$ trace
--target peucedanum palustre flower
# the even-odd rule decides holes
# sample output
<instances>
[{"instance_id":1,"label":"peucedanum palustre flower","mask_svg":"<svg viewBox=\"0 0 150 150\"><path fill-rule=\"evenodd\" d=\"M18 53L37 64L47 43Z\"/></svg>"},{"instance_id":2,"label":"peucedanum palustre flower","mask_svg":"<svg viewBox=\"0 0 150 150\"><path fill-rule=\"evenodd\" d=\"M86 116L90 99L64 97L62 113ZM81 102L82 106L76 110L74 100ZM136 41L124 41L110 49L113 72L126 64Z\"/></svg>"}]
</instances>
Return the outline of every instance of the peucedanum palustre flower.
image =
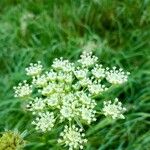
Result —
<instances>
[{"instance_id":1,"label":"peucedanum palustre flower","mask_svg":"<svg viewBox=\"0 0 150 150\"><path fill-rule=\"evenodd\" d=\"M53 63L50 69L44 71L43 67L40 62L33 64L31 63L29 67L26 68L26 74L32 78L31 84L27 83L27 81L24 81L14 88L15 92L15 97L24 97L28 100L26 106L27 110L31 111L34 116L35 114L35 120L32 121L32 124L35 125L35 129L42 132L46 132L50 131L54 128L56 123L60 123L65 126L64 129L60 135L59 143L63 144L69 148L69 150L78 149L83 149L84 145L87 141L83 132L84 125L88 125L95 121L96 121L96 114L103 114L106 116L110 116L113 120L118 118L123 119L125 118L123 114L126 110L122 105L122 103L116 98L114 102L110 101L104 101L104 107L100 110L95 109L97 102L95 98L101 95L109 89L108 85L118 85L122 84L127 81L129 73L115 67L111 69L107 67L106 68L101 64L97 64L98 60L97 56L93 56L91 52L83 52L79 60L75 63L73 63L68 60L60 59L56 58Z\"/></svg>"}]
</instances>

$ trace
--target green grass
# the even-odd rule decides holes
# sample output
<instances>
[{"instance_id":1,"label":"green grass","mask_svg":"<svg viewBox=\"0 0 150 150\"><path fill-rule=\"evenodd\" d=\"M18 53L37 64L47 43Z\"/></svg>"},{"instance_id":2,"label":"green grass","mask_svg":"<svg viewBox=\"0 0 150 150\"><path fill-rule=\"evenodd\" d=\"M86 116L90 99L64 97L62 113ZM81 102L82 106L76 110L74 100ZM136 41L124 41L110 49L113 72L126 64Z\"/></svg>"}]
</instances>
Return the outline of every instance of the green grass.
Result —
<instances>
[{"instance_id":1,"label":"green grass","mask_svg":"<svg viewBox=\"0 0 150 150\"><path fill-rule=\"evenodd\" d=\"M96 46L95 53L103 64L109 66L117 65L131 72L129 82L122 87L118 88L113 92L109 94L108 98L119 97L128 109L125 120L109 121L103 117L94 124L89 127L86 134L89 140L85 149L90 150L150 150L150 133L149 129L150 125L150 65L150 46L149 42L150 36L150 0L81 0L23 0L0 0L0 130L2 133L5 129L12 130L18 129L21 133L25 131L27 132L26 140L28 140L26 150L51 150L63 149L56 145L56 140L58 136L58 129L44 135L36 133L30 123L32 119L30 114L24 111L21 100L13 98L13 86L25 78L24 68L31 62L42 61L46 68L50 66L53 59L61 56L69 59L73 61L77 60L81 52L84 45L91 41L95 42ZM27 26L25 34L22 30L21 21L27 13L32 13L33 17L25 21Z\"/></svg>"}]
</instances>

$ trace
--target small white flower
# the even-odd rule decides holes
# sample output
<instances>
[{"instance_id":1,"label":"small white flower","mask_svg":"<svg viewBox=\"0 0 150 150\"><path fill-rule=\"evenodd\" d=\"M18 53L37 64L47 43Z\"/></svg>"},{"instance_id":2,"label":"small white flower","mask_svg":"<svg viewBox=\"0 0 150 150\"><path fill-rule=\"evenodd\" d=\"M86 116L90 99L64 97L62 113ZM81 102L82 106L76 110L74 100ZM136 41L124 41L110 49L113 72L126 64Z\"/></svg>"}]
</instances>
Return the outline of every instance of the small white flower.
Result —
<instances>
[{"instance_id":1,"label":"small white flower","mask_svg":"<svg viewBox=\"0 0 150 150\"><path fill-rule=\"evenodd\" d=\"M46 96L50 96L49 95L54 93L56 87L56 83L49 83L48 85L44 87L41 91L42 95Z\"/></svg>"},{"instance_id":2,"label":"small white flower","mask_svg":"<svg viewBox=\"0 0 150 150\"><path fill-rule=\"evenodd\" d=\"M43 109L46 105L44 100L41 98L36 97L34 100L29 102L26 107L27 107L28 110L33 112L34 115L36 111L44 110Z\"/></svg>"},{"instance_id":3,"label":"small white flower","mask_svg":"<svg viewBox=\"0 0 150 150\"><path fill-rule=\"evenodd\" d=\"M62 99L62 104L64 105L68 104L67 105L71 103L72 105L75 104L76 100L77 100L75 95L73 93L69 92L70 93L65 93L65 94Z\"/></svg>"},{"instance_id":4,"label":"small white flower","mask_svg":"<svg viewBox=\"0 0 150 150\"><path fill-rule=\"evenodd\" d=\"M93 83L89 85L88 84L88 89L91 94L94 95L98 95L107 90L106 86L99 83Z\"/></svg>"},{"instance_id":5,"label":"small white flower","mask_svg":"<svg viewBox=\"0 0 150 150\"><path fill-rule=\"evenodd\" d=\"M125 118L123 114L126 110L126 108L122 107L122 103L118 101L117 97L114 102L113 104L111 101L104 101L104 106L102 110L102 112L103 112L105 116L110 116L114 119L121 118L119 119L124 119Z\"/></svg>"},{"instance_id":6,"label":"small white flower","mask_svg":"<svg viewBox=\"0 0 150 150\"><path fill-rule=\"evenodd\" d=\"M68 94L66 94L62 99L62 104L63 104L60 110L60 114L61 114L60 118L61 120L66 119L70 120L74 118L77 114L77 110L76 107L78 106L78 102L74 94L70 93Z\"/></svg>"},{"instance_id":7,"label":"small white flower","mask_svg":"<svg viewBox=\"0 0 150 150\"><path fill-rule=\"evenodd\" d=\"M32 92L32 86L28 84L26 80L24 81L22 82L24 83L19 83L18 86L16 86L14 87L15 95L13 96L18 97L24 97L30 95Z\"/></svg>"},{"instance_id":8,"label":"small white flower","mask_svg":"<svg viewBox=\"0 0 150 150\"><path fill-rule=\"evenodd\" d=\"M105 76L106 75L105 68L101 67L103 66L101 65L96 64L95 66L91 71L95 78L98 79L103 79Z\"/></svg>"},{"instance_id":9,"label":"small white flower","mask_svg":"<svg viewBox=\"0 0 150 150\"><path fill-rule=\"evenodd\" d=\"M74 117L74 113L72 108L71 107L71 103L70 105L62 106L62 108L60 110L60 115L61 113L60 119L62 120L66 118L66 119L70 120Z\"/></svg>"},{"instance_id":10,"label":"small white flower","mask_svg":"<svg viewBox=\"0 0 150 150\"><path fill-rule=\"evenodd\" d=\"M65 146L69 147L69 150L79 149L83 149L84 144L87 142L87 139L85 139L85 135L86 134L82 133L82 129L80 129L78 128L73 125L73 126L70 127L66 126L65 127L64 131L60 134L61 138L57 141L60 143L64 143L65 145Z\"/></svg>"},{"instance_id":11,"label":"small white flower","mask_svg":"<svg viewBox=\"0 0 150 150\"><path fill-rule=\"evenodd\" d=\"M81 68L77 68L74 72L75 75L77 79L83 79L87 77L88 69L84 68L85 69Z\"/></svg>"},{"instance_id":12,"label":"small white flower","mask_svg":"<svg viewBox=\"0 0 150 150\"><path fill-rule=\"evenodd\" d=\"M112 70L108 70L106 73L106 77L107 81L113 84L121 84L127 81L128 77L128 76L130 73L129 72L125 73L123 70L123 69L120 68L119 70L115 69L117 68L115 67L114 66Z\"/></svg>"},{"instance_id":13,"label":"small white flower","mask_svg":"<svg viewBox=\"0 0 150 150\"><path fill-rule=\"evenodd\" d=\"M84 51L80 57L81 57L80 60L77 61L81 64L82 64L83 67L89 67L93 65L97 62L98 58L95 56L93 55L92 57L92 52L88 52Z\"/></svg>"},{"instance_id":14,"label":"small white flower","mask_svg":"<svg viewBox=\"0 0 150 150\"><path fill-rule=\"evenodd\" d=\"M43 87L47 85L47 80L46 75L42 75L40 76L38 75L37 77L33 77L33 84L37 86L38 87Z\"/></svg>"},{"instance_id":15,"label":"small white flower","mask_svg":"<svg viewBox=\"0 0 150 150\"><path fill-rule=\"evenodd\" d=\"M42 131L43 132L50 131L53 127L55 122L54 113L51 112L51 113L47 111L48 112L42 112L44 113L41 112L39 113L35 120L35 121L32 122L32 124L36 126L36 130Z\"/></svg>"},{"instance_id":16,"label":"small white flower","mask_svg":"<svg viewBox=\"0 0 150 150\"><path fill-rule=\"evenodd\" d=\"M49 96L51 97L47 97L45 100L48 106L54 107L55 106L59 107L59 102L60 98L59 94L55 93L51 95Z\"/></svg>"},{"instance_id":17,"label":"small white flower","mask_svg":"<svg viewBox=\"0 0 150 150\"><path fill-rule=\"evenodd\" d=\"M92 82L89 78L85 78L80 80L79 79L79 83L82 87L86 87L91 84L92 84Z\"/></svg>"},{"instance_id":18,"label":"small white flower","mask_svg":"<svg viewBox=\"0 0 150 150\"><path fill-rule=\"evenodd\" d=\"M72 73L68 72L70 73L59 72L57 78L57 80L61 82L72 83L73 81L73 77Z\"/></svg>"},{"instance_id":19,"label":"small white flower","mask_svg":"<svg viewBox=\"0 0 150 150\"><path fill-rule=\"evenodd\" d=\"M83 105L89 108L93 109L96 105L96 103L94 99L91 99L90 95L88 95L83 91L78 92L80 91L76 92L76 97L77 95L78 100L81 104L82 105Z\"/></svg>"},{"instance_id":20,"label":"small white flower","mask_svg":"<svg viewBox=\"0 0 150 150\"><path fill-rule=\"evenodd\" d=\"M34 63L30 63L30 66L25 69L27 75L30 76L35 76L39 75L42 71L42 67L44 66L42 66L40 61L37 62L39 63L32 64Z\"/></svg>"},{"instance_id":21,"label":"small white flower","mask_svg":"<svg viewBox=\"0 0 150 150\"><path fill-rule=\"evenodd\" d=\"M82 119L88 123L89 125L92 121L96 121L95 115L96 111L92 109L86 108L85 106L81 106L83 107L80 109L80 111Z\"/></svg>"},{"instance_id":22,"label":"small white flower","mask_svg":"<svg viewBox=\"0 0 150 150\"><path fill-rule=\"evenodd\" d=\"M56 58L53 62L52 67L56 70L61 70L65 72L70 72L74 70L74 64L69 62L69 60L63 60L62 56L60 59Z\"/></svg>"},{"instance_id":23,"label":"small white flower","mask_svg":"<svg viewBox=\"0 0 150 150\"><path fill-rule=\"evenodd\" d=\"M57 78L57 73L52 70L48 71L50 72L46 72L47 80L50 81L55 81Z\"/></svg>"}]
</instances>

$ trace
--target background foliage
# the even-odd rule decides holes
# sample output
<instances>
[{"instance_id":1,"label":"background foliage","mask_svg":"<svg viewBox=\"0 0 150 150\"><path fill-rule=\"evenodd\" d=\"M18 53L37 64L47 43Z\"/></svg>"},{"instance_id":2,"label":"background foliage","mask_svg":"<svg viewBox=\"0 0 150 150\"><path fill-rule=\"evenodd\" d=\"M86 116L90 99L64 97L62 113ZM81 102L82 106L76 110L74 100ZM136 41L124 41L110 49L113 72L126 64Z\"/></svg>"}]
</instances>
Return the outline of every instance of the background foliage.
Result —
<instances>
[{"instance_id":1,"label":"background foliage","mask_svg":"<svg viewBox=\"0 0 150 150\"><path fill-rule=\"evenodd\" d=\"M150 122L150 115L148 111L150 110L150 46L149 42L150 38L150 0L0 0L0 131L9 130L19 130L20 133L27 132L25 139L27 142L26 150L47 150L52 149L56 150L63 149L56 145L56 140L58 136L58 129L44 135L36 133L30 124L31 120L30 114L24 111L21 100L13 98L13 92L12 87L25 78L24 68L31 62L35 62L41 60L45 67L49 67L53 58L62 56L73 61L77 60L84 46L90 41L94 42L96 46L94 53L100 58L100 62L109 66L117 65L131 72L131 75L128 83L122 87L118 88L107 96L110 98L119 97L128 109L125 120L109 121L105 117L99 118L97 122L89 127L86 134L89 139L89 143L85 146L87 150L150 150L150 134L149 130Z\"/></svg>"}]
</instances>

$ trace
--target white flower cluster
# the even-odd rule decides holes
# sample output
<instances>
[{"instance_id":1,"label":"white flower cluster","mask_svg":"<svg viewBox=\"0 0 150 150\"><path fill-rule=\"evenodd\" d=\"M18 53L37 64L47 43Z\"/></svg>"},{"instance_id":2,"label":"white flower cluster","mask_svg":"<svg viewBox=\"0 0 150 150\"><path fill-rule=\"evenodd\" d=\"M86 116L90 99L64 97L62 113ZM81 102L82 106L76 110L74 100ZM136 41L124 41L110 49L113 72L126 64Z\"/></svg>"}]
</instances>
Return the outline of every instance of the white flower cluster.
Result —
<instances>
[{"instance_id":1,"label":"white flower cluster","mask_svg":"<svg viewBox=\"0 0 150 150\"><path fill-rule=\"evenodd\" d=\"M88 67L93 65L96 64L96 63L98 59L96 56L92 55L92 52L88 52L84 51L82 55L80 56L81 58L77 61L83 66Z\"/></svg>"},{"instance_id":2,"label":"white flower cluster","mask_svg":"<svg viewBox=\"0 0 150 150\"><path fill-rule=\"evenodd\" d=\"M23 82L18 84L19 85L14 87L15 93L15 95L13 96L18 97L24 97L30 95L32 92L32 85L29 85L26 80L24 81Z\"/></svg>"},{"instance_id":3,"label":"white flower cluster","mask_svg":"<svg viewBox=\"0 0 150 150\"><path fill-rule=\"evenodd\" d=\"M103 79L104 78L106 73L106 69L102 67L101 63L100 65L96 64L94 68L93 68L91 72L92 72L93 76L97 79Z\"/></svg>"},{"instance_id":4,"label":"white flower cluster","mask_svg":"<svg viewBox=\"0 0 150 150\"><path fill-rule=\"evenodd\" d=\"M37 111L43 110L46 105L45 101L41 98L35 97L37 98L33 99L33 101L29 101L29 102L26 107L28 110L33 112L34 115Z\"/></svg>"},{"instance_id":5,"label":"white flower cluster","mask_svg":"<svg viewBox=\"0 0 150 150\"><path fill-rule=\"evenodd\" d=\"M49 113L51 112L45 111L47 112L41 112L43 113L40 112L36 118L35 121L32 122L32 124L36 126L36 130L39 130L43 132L48 131L50 131L53 126L54 126L55 120L53 112Z\"/></svg>"},{"instance_id":6,"label":"white flower cluster","mask_svg":"<svg viewBox=\"0 0 150 150\"><path fill-rule=\"evenodd\" d=\"M60 59L58 59L56 58L53 63L52 66L55 70L61 70L65 72L68 72L73 71L74 67L74 64L69 62L69 60L63 60L62 56Z\"/></svg>"},{"instance_id":7,"label":"white flower cluster","mask_svg":"<svg viewBox=\"0 0 150 150\"><path fill-rule=\"evenodd\" d=\"M102 113L103 112L105 116L110 116L114 119L118 118L122 119L126 119L125 118L123 114L126 110L126 108L122 107L122 103L118 101L118 98L115 98L115 101L113 103L110 101L104 101L104 108L102 109Z\"/></svg>"},{"instance_id":8,"label":"white flower cluster","mask_svg":"<svg viewBox=\"0 0 150 150\"><path fill-rule=\"evenodd\" d=\"M85 137L85 134L81 132L83 131L83 130L76 127L74 126L76 125L74 125L70 127L66 126L65 127L64 131L59 135L63 138L58 139L58 142L61 143L65 143L65 145L69 147L69 150L78 149L83 149L83 145L87 142L87 139L83 138Z\"/></svg>"},{"instance_id":9,"label":"white flower cluster","mask_svg":"<svg viewBox=\"0 0 150 150\"><path fill-rule=\"evenodd\" d=\"M129 72L125 73L122 68L118 69L115 67L114 66L112 70L108 70L106 73L106 78L108 81L109 82L113 84L121 84L127 81L128 77L128 76L130 73Z\"/></svg>"},{"instance_id":10,"label":"white flower cluster","mask_svg":"<svg viewBox=\"0 0 150 150\"><path fill-rule=\"evenodd\" d=\"M59 143L64 144L69 147L69 150L78 149L83 149L83 145L88 141L84 138L85 134L81 133L81 129L79 129L75 126L78 125L82 126L85 124L90 124L94 121L96 121L96 114L98 114L95 108L97 104L95 98L98 98L103 92L107 92L108 87L106 85L107 81L111 84L121 84L127 81L128 75L130 73L125 73L122 69L118 69L114 68L112 70L97 64L98 60L97 56L93 56L91 52L83 52L83 53L77 63L72 63L62 58L53 60L52 68L47 71L43 72L43 67L40 62L35 64L31 64L26 70L26 74L32 77L31 86L25 81L14 88L15 92L15 97L19 97L30 96L26 106L27 110L31 111L36 117L32 124L36 125L36 130L44 132L49 131L55 126L55 122L60 123L66 125L64 130L60 136ZM126 109L122 107L122 104L116 100L113 104L109 101L104 103L104 107L102 111L105 116L110 116L114 119L120 118L124 119L123 113Z\"/></svg>"},{"instance_id":11,"label":"white flower cluster","mask_svg":"<svg viewBox=\"0 0 150 150\"><path fill-rule=\"evenodd\" d=\"M34 76L39 75L42 71L42 66L40 61L37 62L39 63L32 64L34 63L30 63L30 66L25 69L27 75L30 76Z\"/></svg>"}]
</instances>

